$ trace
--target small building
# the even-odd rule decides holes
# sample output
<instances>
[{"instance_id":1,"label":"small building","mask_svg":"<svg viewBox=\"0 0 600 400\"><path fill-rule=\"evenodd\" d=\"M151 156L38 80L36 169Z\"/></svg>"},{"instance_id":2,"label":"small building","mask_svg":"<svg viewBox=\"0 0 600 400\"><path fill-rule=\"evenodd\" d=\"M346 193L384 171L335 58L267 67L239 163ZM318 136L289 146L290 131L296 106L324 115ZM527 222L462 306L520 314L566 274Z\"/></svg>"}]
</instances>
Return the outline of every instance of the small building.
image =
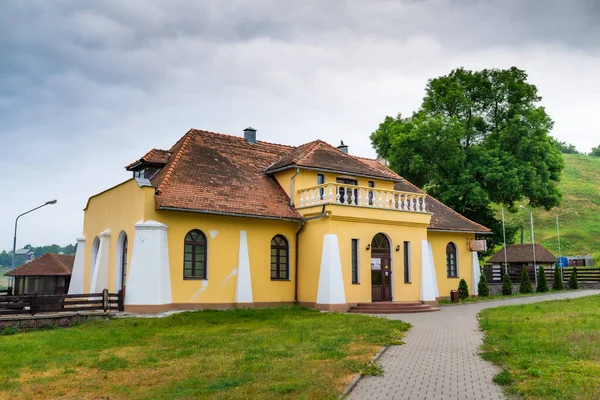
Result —
<instances>
[{"instance_id":1,"label":"small building","mask_svg":"<svg viewBox=\"0 0 600 400\"><path fill-rule=\"evenodd\" d=\"M35 256L34 250L26 248L22 248L24 249L19 249L15 251L15 256L19 256L23 257L25 263L34 260Z\"/></svg>"},{"instance_id":2,"label":"small building","mask_svg":"<svg viewBox=\"0 0 600 400\"><path fill-rule=\"evenodd\" d=\"M557 261L557 257L555 256L540 244L515 244L506 246L506 256L503 248L487 260L491 267L484 268L488 282L493 283L498 283L502 281L502 277L504 272L505 258L508 265L509 274L511 275L511 280L519 282L523 266L526 266L532 282L535 278L534 258L538 267L549 268L553 268ZM535 245L535 257L533 250Z\"/></svg>"},{"instance_id":3,"label":"small building","mask_svg":"<svg viewBox=\"0 0 600 400\"><path fill-rule=\"evenodd\" d=\"M559 263L560 267L588 266L594 266L593 259L591 255L584 255L582 256L563 256L559 258Z\"/></svg>"},{"instance_id":4,"label":"small building","mask_svg":"<svg viewBox=\"0 0 600 400\"><path fill-rule=\"evenodd\" d=\"M19 295L30 294L34 292L37 294L66 294L68 291L75 257L72 255L63 255L47 253L42 256L34 260L22 265L4 275L14 277L13 295Z\"/></svg>"}]
</instances>

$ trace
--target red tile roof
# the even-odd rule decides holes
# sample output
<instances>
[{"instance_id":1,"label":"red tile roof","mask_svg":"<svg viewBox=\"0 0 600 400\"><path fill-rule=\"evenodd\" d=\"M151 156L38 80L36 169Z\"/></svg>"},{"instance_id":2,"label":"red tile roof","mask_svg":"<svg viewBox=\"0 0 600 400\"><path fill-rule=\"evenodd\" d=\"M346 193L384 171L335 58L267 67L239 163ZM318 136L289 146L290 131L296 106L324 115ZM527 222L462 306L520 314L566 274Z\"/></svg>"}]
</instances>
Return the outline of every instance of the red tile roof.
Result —
<instances>
[{"instance_id":1,"label":"red tile roof","mask_svg":"<svg viewBox=\"0 0 600 400\"><path fill-rule=\"evenodd\" d=\"M168 161L171 153L167 150L156 149L152 149L145 155L140 159L124 167L129 170L141 164L146 163L144 164L165 165Z\"/></svg>"},{"instance_id":2,"label":"red tile roof","mask_svg":"<svg viewBox=\"0 0 600 400\"><path fill-rule=\"evenodd\" d=\"M265 173L272 173L283 170L298 167L323 170L360 176L391 180L400 180L403 178L381 165L374 167L370 160L357 157L350 155L331 145L321 140L316 140L300 146L296 148L272 164L266 169Z\"/></svg>"},{"instance_id":3,"label":"red tile roof","mask_svg":"<svg viewBox=\"0 0 600 400\"><path fill-rule=\"evenodd\" d=\"M297 220L303 218L290 204L290 199L274 178L264 173L266 167L290 152L292 147L264 142L250 143L243 138L192 129L185 135L170 149L171 156L165 166L151 181L158 189L157 201L159 208L273 218Z\"/></svg>"},{"instance_id":4,"label":"red tile roof","mask_svg":"<svg viewBox=\"0 0 600 400\"><path fill-rule=\"evenodd\" d=\"M40 257L24 264L5 274L7 276L42 276L71 275L73 267L75 256L71 255L65 255L46 253Z\"/></svg>"},{"instance_id":5,"label":"red tile roof","mask_svg":"<svg viewBox=\"0 0 600 400\"><path fill-rule=\"evenodd\" d=\"M533 244L515 244L506 246L506 259L508 263L533 262L534 259L533 254ZM536 263L554 263L557 261L557 257L555 256L540 244L535 244L535 255ZM488 263L504 263L504 248L503 248L487 260Z\"/></svg>"},{"instance_id":6,"label":"red tile roof","mask_svg":"<svg viewBox=\"0 0 600 400\"><path fill-rule=\"evenodd\" d=\"M465 217L431 196L427 195L426 200L426 208L428 212L432 213L430 224L428 230L447 231L472 232L477 233L491 233L490 229L471 220ZM405 180L395 183L395 190L419 193L425 193L415 185Z\"/></svg>"}]
</instances>

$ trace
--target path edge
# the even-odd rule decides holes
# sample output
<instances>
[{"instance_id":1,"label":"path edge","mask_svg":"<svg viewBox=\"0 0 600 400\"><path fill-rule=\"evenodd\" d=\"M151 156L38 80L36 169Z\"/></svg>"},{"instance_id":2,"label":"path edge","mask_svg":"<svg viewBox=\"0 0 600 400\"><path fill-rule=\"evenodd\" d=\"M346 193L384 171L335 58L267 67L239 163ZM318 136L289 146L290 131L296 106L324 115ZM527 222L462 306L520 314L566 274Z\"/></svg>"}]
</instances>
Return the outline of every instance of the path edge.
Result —
<instances>
[{"instance_id":1,"label":"path edge","mask_svg":"<svg viewBox=\"0 0 600 400\"><path fill-rule=\"evenodd\" d=\"M348 384L343 392L337 399L345 399L349 395L359 382L365 375L361 373L357 373L354 377ZM383 346L375 355L370 362L376 362L387 350L391 346Z\"/></svg>"}]
</instances>

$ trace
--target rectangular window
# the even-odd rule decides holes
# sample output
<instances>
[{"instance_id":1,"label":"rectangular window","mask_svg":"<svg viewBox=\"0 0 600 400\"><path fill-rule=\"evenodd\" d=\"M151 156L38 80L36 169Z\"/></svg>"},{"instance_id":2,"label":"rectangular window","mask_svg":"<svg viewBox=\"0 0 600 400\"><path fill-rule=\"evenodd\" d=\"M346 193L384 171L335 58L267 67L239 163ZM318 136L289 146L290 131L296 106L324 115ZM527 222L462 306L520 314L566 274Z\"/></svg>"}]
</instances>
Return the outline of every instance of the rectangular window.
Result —
<instances>
[{"instance_id":1,"label":"rectangular window","mask_svg":"<svg viewBox=\"0 0 600 400\"><path fill-rule=\"evenodd\" d=\"M406 241L404 241L404 273L404 283L411 283L411 279L410 260L410 242Z\"/></svg>"},{"instance_id":2,"label":"rectangular window","mask_svg":"<svg viewBox=\"0 0 600 400\"><path fill-rule=\"evenodd\" d=\"M325 183L325 178L323 174L317 174L317 185L320 185ZM323 200L324 198L324 188L320 188L319 191L319 200Z\"/></svg>"},{"instance_id":3,"label":"rectangular window","mask_svg":"<svg viewBox=\"0 0 600 400\"><path fill-rule=\"evenodd\" d=\"M359 282L359 239L352 239L351 245L351 249L352 277L352 284L358 284Z\"/></svg>"}]
</instances>

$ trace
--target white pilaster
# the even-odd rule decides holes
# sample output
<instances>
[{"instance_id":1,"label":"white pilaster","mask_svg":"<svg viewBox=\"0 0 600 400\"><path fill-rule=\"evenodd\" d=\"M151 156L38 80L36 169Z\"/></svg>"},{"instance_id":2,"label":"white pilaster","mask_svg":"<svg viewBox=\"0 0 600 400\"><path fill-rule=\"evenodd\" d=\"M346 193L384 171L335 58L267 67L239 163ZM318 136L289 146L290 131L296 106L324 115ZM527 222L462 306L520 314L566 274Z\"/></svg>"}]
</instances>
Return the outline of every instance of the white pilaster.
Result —
<instances>
[{"instance_id":1,"label":"white pilaster","mask_svg":"<svg viewBox=\"0 0 600 400\"><path fill-rule=\"evenodd\" d=\"M77 239L77 246L75 258L71 275L71 278L69 286L68 294L84 294L84 274L85 252L86 238L83 236Z\"/></svg>"},{"instance_id":2,"label":"white pilaster","mask_svg":"<svg viewBox=\"0 0 600 400\"><path fill-rule=\"evenodd\" d=\"M238 259L238 263L236 283L235 302L238 303L252 303L253 301L249 256L246 231L240 231L240 235Z\"/></svg>"},{"instance_id":3,"label":"white pilaster","mask_svg":"<svg viewBox=\"0 0 600 400\"><path fill-rule=\"evenodd\" d=\"M167 226L159 222L150 220L145 222L141 221L135 224L135 233L127 283L125 299L125 305L156 305L172 303L169 256L168 249Z\"/></svg>"},{"instance_id":4,"label":"white pilaster","mask_svg":"<svg viewBox=\"0 0 600 400\"><path fill-rule=\"evenodd\" d=\"M471 294L476 295L478 295L478 285L480 278L481 274L480 265L479 267L478 253L476 252L472 252L472 275L473 277L471 289Z\"/></svg>"},{"instance_id":5,"label":"white pilaster","mask_svg":"<svg viewBox=\"0 0 600 400\"><path fill-rule=\"evenodd\" d=\"M432 249L431 246L427 240L422 240L421 249L422 264L421 267L421 290L420 301L435 301L439 294Z\"/></svg>"},{"instance_id":6,"label":"white pilaster","mask_svg":"<svg viewBox=\"0 0 600 400\"><path fill-rule=\"evenodd\" d=\"M339 247L338 238L336 234L324 234L319 280L317 298L317 304L345 304L346 302Z\"/></svg>"},{"instance_id":7,"label":"white pilaster","mask_svg":"<svg viewBox=\"0 0 600 400\"><path fill-rule=\"evenodd\" d=\"M99 239L100 241L98 251L90 282L90 293L99 293L108 288L109 281L108 276L109 276L110 248L110 240L111 234L109 228L99 235Z\"/></svg>"}]
</instances>

